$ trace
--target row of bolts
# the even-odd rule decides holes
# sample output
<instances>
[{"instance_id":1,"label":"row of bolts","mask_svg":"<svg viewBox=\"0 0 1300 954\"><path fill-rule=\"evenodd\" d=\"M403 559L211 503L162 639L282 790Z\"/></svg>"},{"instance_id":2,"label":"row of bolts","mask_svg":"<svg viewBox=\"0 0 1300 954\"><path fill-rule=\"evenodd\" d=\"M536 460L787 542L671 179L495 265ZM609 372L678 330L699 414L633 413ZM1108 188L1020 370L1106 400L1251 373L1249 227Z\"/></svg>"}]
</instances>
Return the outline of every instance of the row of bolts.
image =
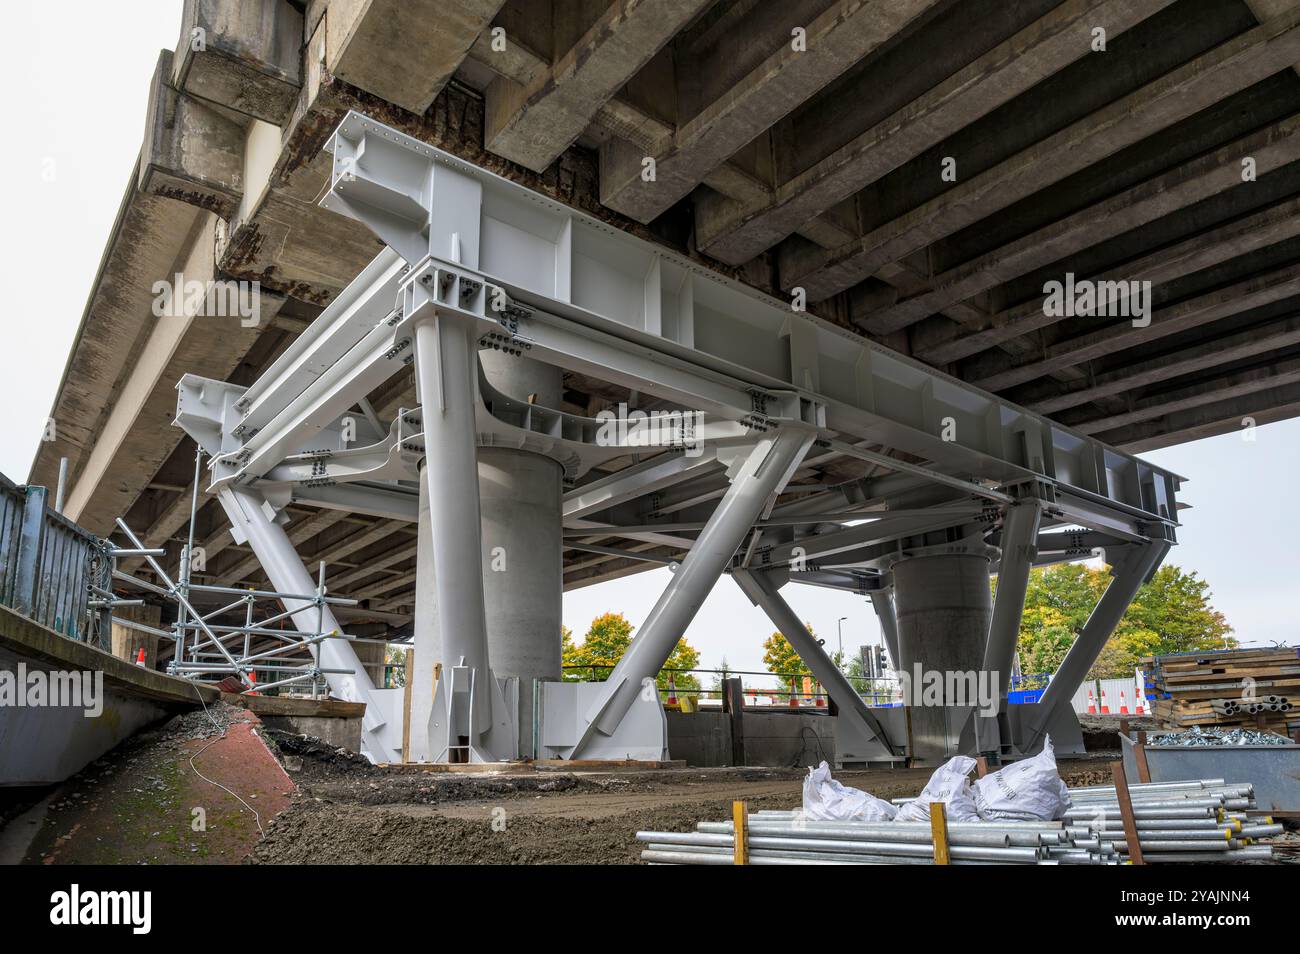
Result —
<instances>
[{"instance_id":1,"label":"row of bolts","mask_svg":"<svg viewBox=\"0 0 1300 954\"><path fill-rule=\"evenodd\" d=\"M1255 842L1282 833L1283 827L1267 816L1252 819L1244 813L1256 808L1252 784L1205 780L1136 784L1128 787L1145 862L1264 861L1273 859L1273 848ZM995 820L975 822L949 822L947 826L951 864L1121 864L1126 860L1127 846L1114 785L1070 788L1072 804L1060 821ZM748 863L758 865L851 864L930 864L934 855L932 827L928 822L866 822L811 820L797 811L760 811L748 816ZM691 832L637 831L637 840L646 844L641 860L657 864L729 865L733 863L734 823L703 821ZM894 799L896 805L911 799Z\"/></svg>"}]
</instances>

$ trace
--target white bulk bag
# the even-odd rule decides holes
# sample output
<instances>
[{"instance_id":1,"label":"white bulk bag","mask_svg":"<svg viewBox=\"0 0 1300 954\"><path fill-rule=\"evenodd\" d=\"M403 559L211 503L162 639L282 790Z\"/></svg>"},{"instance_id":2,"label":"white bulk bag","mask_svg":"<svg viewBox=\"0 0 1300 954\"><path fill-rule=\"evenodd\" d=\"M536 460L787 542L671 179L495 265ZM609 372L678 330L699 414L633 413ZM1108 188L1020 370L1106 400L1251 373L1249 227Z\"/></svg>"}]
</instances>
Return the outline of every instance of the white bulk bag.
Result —
<instances>
[{"instance_id":1,"label":"white bulk bag","mask_svg":"<svg viewBox=\"0 0 1300 954\"><path fill-rule=\"evenodd\" d=\"M957 822L979 821L979 817L972 795L968 775L975 766L975 759L964 756L955 756L936 770L918 797L904 805L895 817L896 821L928 821L930 817L930 804L934 802L945 802L945 814L948 821Z\"/></svg>"},{"instance_id":2,"label":"white bulk bag","mask_svg":"<svg viewBox=\"0 0 1300 954\"><path fill-rule=\"evenodd\" d=\"M803 818L808 821L826 820L875 822L892 820L897 810L891 803L877 798L864 791L846 786L832 778L827 762L822 761L817 768L811 768L803 786Z\"/></svg>"},{"instance_id":3,"label":"white bulk bag","mask_svg":"<svg viewBox=\"0 0 1300 954\"><path fill-rule=\"evenodd\" d=\"M975 805L981 820L1052 820L1061 818L1071 803L1067 788L1059 777L1052 744L1048 736L1039 755L1014 763L977 781L973 787Z\"/></svg>"}]
</instances>

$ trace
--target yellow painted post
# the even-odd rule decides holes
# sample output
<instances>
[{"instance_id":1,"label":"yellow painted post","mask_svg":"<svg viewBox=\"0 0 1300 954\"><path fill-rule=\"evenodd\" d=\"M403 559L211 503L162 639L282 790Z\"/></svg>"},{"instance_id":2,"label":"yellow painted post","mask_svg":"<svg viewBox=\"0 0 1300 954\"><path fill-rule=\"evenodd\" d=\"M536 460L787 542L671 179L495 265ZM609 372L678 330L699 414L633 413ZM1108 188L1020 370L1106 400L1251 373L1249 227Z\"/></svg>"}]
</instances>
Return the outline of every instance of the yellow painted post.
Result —
<instances>
[{"instance_id":1,"label":"yellow painted post","mask_svg":"<svg viewBox=\"0 0 1300 954\"><path fill-rule=\"evenodd\" d=\"M734 833L733 864L738 865L748 865L748 854L747 849L748 829L747 824L748 812L746 802L736 799L733 803L733 821Z\"/></svg>"},{"instance_id":2,"label":"yellow painted post","mask_svg":"<svg viewBox=\"0 0 1300 954\"><path fill-rule=\"evenodd\" d=\"M930 817L931 821L934 858L934 865L947 865L951 863L950 858L945 807L943 802L931 802L930 807Z\"/></svg>"}]
</instances>

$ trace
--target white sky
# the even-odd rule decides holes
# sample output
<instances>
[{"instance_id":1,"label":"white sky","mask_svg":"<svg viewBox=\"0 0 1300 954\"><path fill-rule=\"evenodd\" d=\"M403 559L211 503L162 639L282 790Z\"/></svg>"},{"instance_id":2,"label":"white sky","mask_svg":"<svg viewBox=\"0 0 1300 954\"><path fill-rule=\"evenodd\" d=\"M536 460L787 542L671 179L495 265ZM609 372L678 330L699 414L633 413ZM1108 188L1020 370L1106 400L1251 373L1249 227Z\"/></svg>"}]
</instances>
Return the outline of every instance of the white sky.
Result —
<instances>
[{"instance_id":1,"label":"white sky","mask_svg":"<svg viewBox=\"0 0 1300 954\"><path fill-rule=\"evenodd\" d=\"M8 116L7 148L0 151L0 181L5 182L9 224L0 234L0 250L7 307L0 357L0 471L19 483L26 478L115 215L142 140L148 86L159 51L175 47L180 25L181 0L136 0L112 6L86 0L65 0L57 4L13 4L7 10L6 48L0 64ZM1170 562L1201 573L1213 585L1214 601L1244 642L1296 641L1297 532L1300 528L1300 497L1295 491L1300 465L1300 420L1258 428L1253 444L1231 434L1147 455L1155 463L1189 477L1182 498L1191 504ZM733 668L761 670L761 642L773 627L730 581L722 579L685 635L702 653L702 666L715 667L725 653ZM594 617L605 611L623 611L636 626L644 620L667 579L667 570L656 571L568 593L564 605L564 622L580 637ZM846 648L880 641L873 613L866 599L794 585L783 593L832 650L841 616Z\"/></svg>"}]
</instances>

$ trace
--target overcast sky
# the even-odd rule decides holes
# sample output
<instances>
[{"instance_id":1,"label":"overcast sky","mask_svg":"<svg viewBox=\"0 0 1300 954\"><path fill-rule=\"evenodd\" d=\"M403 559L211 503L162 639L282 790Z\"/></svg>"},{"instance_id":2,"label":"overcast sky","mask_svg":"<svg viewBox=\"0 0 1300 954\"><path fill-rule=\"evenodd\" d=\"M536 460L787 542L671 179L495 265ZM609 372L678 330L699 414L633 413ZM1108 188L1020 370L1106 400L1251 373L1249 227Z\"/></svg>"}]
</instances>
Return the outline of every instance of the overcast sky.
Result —
<instances>
[{"instance_id":1,"label":"overcast sky","mask_svg":"<svg viewBox=\"0 0 1300 954\"><path fill-rule=\"evenodd\" d=\"M10 225L2 232L6 312L0 359L0 471L17 482L25 481L107 238L142 139L148 86L160 48L173 49L179 33L181 0L135 0L124 6L68 0L57 4L15 4L6 10L8 43L0 67L8 115L7 146L0 154ZM1300 420L1258 428L1253 443L1228 435L1146 455L1155 463L1188 477L1181 499L1191 504L1169 562L1199 573L1211 583L1216 604L1245 643L1297 642L1295 539L1300 526L1300 502L1295 491L1300 464ZM710 668L725 654L733 668L762 670L760 642L773 628L729 580L721 580L687 634ZM564 621L580 637L596 614L620 610L639 626L668 578L664 569L566 594ZM783 593L833 650L841 616L846 648L879 641L874 616L866 599L792 585Z\"/></svg>"}]
</instances>

